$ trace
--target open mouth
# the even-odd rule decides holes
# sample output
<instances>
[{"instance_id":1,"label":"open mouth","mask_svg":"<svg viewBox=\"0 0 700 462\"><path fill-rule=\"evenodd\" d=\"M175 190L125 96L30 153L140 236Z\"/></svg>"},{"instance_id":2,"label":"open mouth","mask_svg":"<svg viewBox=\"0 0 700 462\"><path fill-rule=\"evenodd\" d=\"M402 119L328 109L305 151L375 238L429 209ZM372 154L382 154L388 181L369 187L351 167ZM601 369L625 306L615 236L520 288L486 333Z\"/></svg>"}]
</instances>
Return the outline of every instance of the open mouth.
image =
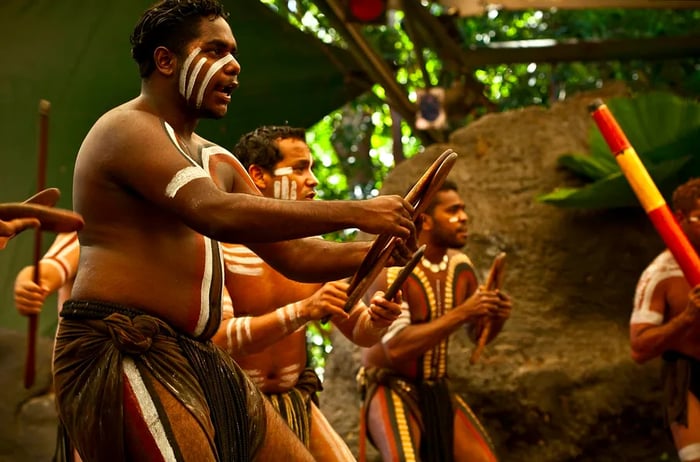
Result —
<instances>
[{"instance_id":1,"label":"open mouth","mask_svg":"<svg viewBox=\"0 0 700 462\"><path fill-rule=\"evenodd\" d=\"M231 83L231 84L220 87L216 90L230 97L231 93L238 87L238 83L236 82Z\"/></svg>"}]
</instances>

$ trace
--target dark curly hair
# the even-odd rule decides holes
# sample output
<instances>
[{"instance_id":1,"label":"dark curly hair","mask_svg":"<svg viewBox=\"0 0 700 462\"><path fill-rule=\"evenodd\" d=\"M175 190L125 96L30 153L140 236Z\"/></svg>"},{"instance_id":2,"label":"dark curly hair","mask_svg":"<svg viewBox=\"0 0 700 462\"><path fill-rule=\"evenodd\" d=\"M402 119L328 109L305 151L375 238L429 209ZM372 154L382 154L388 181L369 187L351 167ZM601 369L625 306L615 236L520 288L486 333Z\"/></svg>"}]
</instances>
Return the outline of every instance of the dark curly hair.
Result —
<instances>
[{"instance_id":1,"label":"dark curly hair","mask_svg":"<svg viewBox=\"0 0 700 462\"><path fill-rule=\"evenodd\" d=\"M680 212L687 215L698 206L697 202L700 197L700 178L693 178L684 183L676 188L672 197L672 204L674 212Z\"/></svg>"},{"instance_id":2,"label":"dark curly hair","mask_svg":"<svg viewBox=\"0 0 700 462\"><path fill-rule=\"evenodd\" d=\"M233 149L233 153L243 165L247 169L250 165L255 164L266 170L271 172L276 164L280 161L282 157L278 147L277 141L281 139L294 139L306 142L306 132L304 128L290 127L292 126L263 126L242 136Z\"/></svg>"},{"instance_id":3,"label":"dark curly hair","mask_svg":"<svg viewBox=\"0 0 700 462\"><path fill-rule=\"evenodd\" d=\"M132 56L139 66L139 71L142 78L148 77L155 69L153 57L154 50L160 46L164 46L176 54L181 55L186 44L196 38L199 33L200 19L205 18L212 20L221 17L228 20L228 14L221 3L217 0L162 0L152 6L144 12L135 27L130 38Z\"/></svg>"}]
</instances>

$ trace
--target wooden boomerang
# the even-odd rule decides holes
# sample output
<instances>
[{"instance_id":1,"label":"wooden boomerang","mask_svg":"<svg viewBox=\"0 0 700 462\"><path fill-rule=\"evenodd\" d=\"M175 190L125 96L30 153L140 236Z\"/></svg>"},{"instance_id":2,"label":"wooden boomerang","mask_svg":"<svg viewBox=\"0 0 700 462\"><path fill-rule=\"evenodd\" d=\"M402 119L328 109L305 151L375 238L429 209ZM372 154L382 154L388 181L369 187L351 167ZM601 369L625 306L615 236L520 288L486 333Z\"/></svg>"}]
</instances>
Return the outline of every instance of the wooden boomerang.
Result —
<instances>
[{"instance_id":1,"label":"wooden boomerang","mask_svg":"<svg viewBox=\"0 0 700 462\"><path fill-rule=\"evenodd\" d=\"M81 229L84 225L84 221L80 215L72 211L50 207L33 203L25 203L4 203L0 204L0 219L5 220L11 220L19 218L35 218L39 220L40 224L40 229L44 231L50 231L59 233L77 231Z\"/></svg>"},{"instance_id":2,"label":"wooden boomerang","mask_svg":"<svg viewBox=\"0 0 700 462\"><path fill-rule=\"evenodd\" d=\"M347 313L352 308L385 266L391 255L396 244L396 238L385 234L380 234L376 239L353 278L347 291L348 297L344 309ZM411 219L415 222L442 185L457 159L457 154L449 148L436 159L405 197L406 201L410 203L415 208Z\"/></svg>"},{"instance_id":3,"label":"wooden boomerang","mask_svg":"<svg viewBox=\"0 0 700 462\"><path fill-rule=\"evenodd\" d=\"M495 257L491 267L485 284L486 290L495 290L500 288L503 282L506 252L501 252ZM470 364L475 364L478 360L484 348L491 329L491 321L487 320L482 331L475 348L470 358Z\"/></svg>"},{"instance_id":4,"label":"wooden boomerang","mask_svg":"<svg viewBox=\"0 0 700 462\"><path fill-rule=\"evenodd\" d=\"M28 199L23 202L27 203L51 207L55 206L59 199L61 194L59 189L55 188L46 188L32 196Z\"/></svg>"}]
</instances>

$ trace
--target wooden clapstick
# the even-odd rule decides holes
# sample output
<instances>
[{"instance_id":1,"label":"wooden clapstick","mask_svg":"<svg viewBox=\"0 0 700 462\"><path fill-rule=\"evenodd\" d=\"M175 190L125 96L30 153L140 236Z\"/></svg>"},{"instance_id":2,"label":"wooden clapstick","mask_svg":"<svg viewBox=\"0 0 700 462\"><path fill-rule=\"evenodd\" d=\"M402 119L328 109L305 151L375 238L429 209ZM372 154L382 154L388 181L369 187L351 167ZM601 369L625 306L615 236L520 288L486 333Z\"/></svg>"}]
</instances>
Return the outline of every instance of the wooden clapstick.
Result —
<instances>
[{"instance_id":1,"label":"wooden clapstick","mask_svg":"<svg viewBox=\"0 0 700 462\"><path fill-rule=\"evenodd\" d=\"M385 293L385 298L390 301L393 300L403 284L412 272L415 267L423 256L427 245L425 244L418 248L409 261L400 271Z\"/></svg>"},{"instance_id":2,"label":"wooden clapstick","mask_svg":"<svg viewBox=\"0 0 700 462\"><path fill-rule=\"evenodd\" d=\"M387 234L380 234L375 239L371 247L351 281L347 291L349 294L355 292L357 286L360 282L371 270L371 269L391 241L391 236ZM452 150L448 149L441 154L430 166L413 186L404 198L408 202L415 208L419 202L421 197L426 193L430 184L436 173L445 160L453 154L456 157ZM415 212L411 219L415 220L416 216Z\"/></svg>"},{"instance_id":3,"label":"wooden clapstick","mask_svg":"<svg viewBox=\"0 0 700 462\"><path fill-rule=\"evenodd\" d=\"M486 290L495 290L501 288L504 275L505 261L506 253L502 252L495 257L488 274L487 279L485 284ZM487 320L483 328L480 336L470 358L470 364L475 364L478 360L485 346L489 336L491 328L491 321Z\"/></svg>"},{"instance_id":4,"label":"wooden clapstick","mask_svg":"<svg viewBox=\"0 0 700 462\"><path fill-rule=\"evenodd\" d=\"M347 291L348 297L344 308L347 313L357 302L381 271L388 261L396 244L396 238L381 234L376 239L351 281ZM411 218L415 222L442 185L457 159L457 154L449 148L436 159L416 183L405 197L406 201L415 208Z\"/></svg>"}]
</instances>

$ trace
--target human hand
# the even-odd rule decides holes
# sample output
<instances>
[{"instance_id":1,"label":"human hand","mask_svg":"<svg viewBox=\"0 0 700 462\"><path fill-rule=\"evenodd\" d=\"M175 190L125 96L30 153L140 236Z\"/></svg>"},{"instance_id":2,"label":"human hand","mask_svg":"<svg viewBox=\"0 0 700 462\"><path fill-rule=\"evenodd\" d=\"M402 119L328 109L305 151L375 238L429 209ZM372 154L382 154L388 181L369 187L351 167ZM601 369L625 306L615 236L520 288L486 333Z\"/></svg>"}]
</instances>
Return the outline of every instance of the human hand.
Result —
<instances>
[{"instance_id":1,"label":"human hand","mask_svg":"<svg viewBox=\"0 0 700 462\"><path fill-rule=\"evenodd\" d=\"M26 229L34 227L35 228L40 226L39 220L32 218L17 218L7 221L0 220L0 249L4 249L6 246L8 241L17 234Z\"/></svg>"},{"instance_id":2,"label":"human hand","mask_svg":"<svg viewBox=\"0 0 700 462\"><path fill-rule=\"evenodd\" d=\"M394 298L394 301L387 300L384 296L384 292L378 291L372 296L368 310L370 320L375 328L385 328L392 324L397 319L401 313L401 305L402 299L400 290Z\"/></svg>"},{"instance_id":3,"label":"human hand","mask_svg":"<svg viewBox=\"0 0 700 462\"><path fill-rule=\"evenodd\" d=\"M33 274L34 268L30 266L20 271L15 281L14 290L14 300L17 311L24 316L36 315L40 313L44 302L50 291L40 286L33 281Z\"/></svg>"},{"instance_id":4,"label":"human hand","mask_svg":"<svg viewBox=\"0 0 700 462\"><path fill-rule=\"evenodd\" d=\"M361 230L371 234L387 234L401 238L410 243L411 235L415 240L415 226L412 219L414 209L412 205L400 196L394 195L388 195L360 201L364 207L363 215L360 219L358 226Z\"/></svg>"},{"instance_id":5,"label":"human hand","mask_svg":"<svg viewBox=\"0 0 700 462\"><path fill-rule=\"evenodd\" d=\"M334 281L326 283L318 290L314 294L303 301L300 314L306 321L326 319L332 316L338 316L343 319L347 319L350 316L343 309L348 297L346 293L349 285L346 281Z\"/></svg>"},{"instance_id":6,"label":"human hand","mask_svg":"<svg viewBox=\"0 0 700 462\"><path fill-rule=\"evenodd\" d=\"M502 303L506 306L509 301L502 300L496 291L488 291L481 285L467 300L456 308L462 311L465 322L470 323L483 317L493 317L498 315L500 307Z\"/></svg>"},{"instance_id":7,"label":"human hand","mask_svg":"<svg viewBox=\"0 0 700 462\"><path fill-rule=\"evenodd\" d=\"M493 314L494 318L504 321L510 317L512 310L512 302L510 297L505 293L499 290L495 290L498 297L498 306Z\"/></svg>"},{"instance_id":8,"label":"human hand","mask_svg":"<svg viewBox=\"0 0 700 462\"><path fill-rule=\"evenodd\" d=\"M688 302L685 309L682 314L681 314L689 324L696 324L700 319L700 285L697 285L691 289L688 295Z\"/></svg>"}]
</instances>

